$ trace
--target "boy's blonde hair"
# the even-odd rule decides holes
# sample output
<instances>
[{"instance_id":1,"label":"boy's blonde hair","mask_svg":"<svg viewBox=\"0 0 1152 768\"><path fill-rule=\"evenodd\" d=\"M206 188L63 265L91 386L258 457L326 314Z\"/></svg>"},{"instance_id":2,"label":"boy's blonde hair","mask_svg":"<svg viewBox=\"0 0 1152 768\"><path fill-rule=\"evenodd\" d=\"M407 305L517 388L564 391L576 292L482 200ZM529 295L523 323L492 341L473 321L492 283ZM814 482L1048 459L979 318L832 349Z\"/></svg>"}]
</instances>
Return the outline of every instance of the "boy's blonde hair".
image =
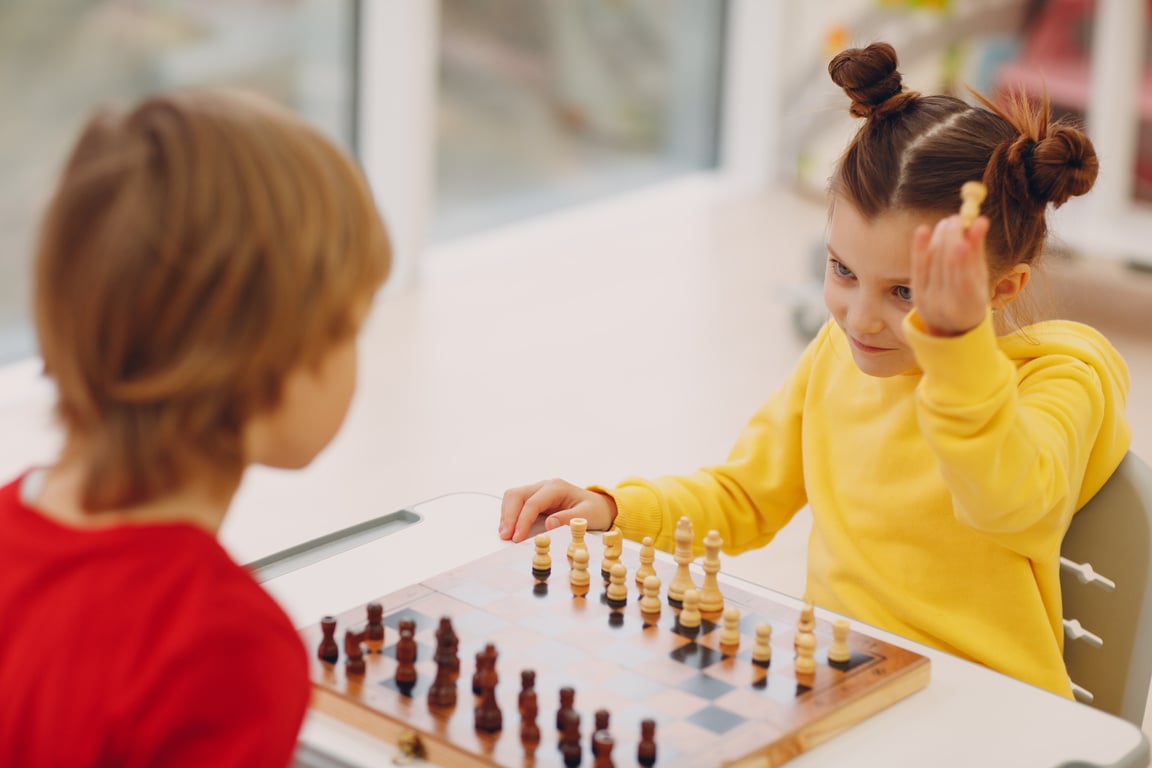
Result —
<instances>
[{"instance_id":1,"label":"boy's blonde hair","mask_svg":"<svg viewBox=\"0 0 1152 768\"><path fill-rule=\"evenodd\" d=\"M366 182L353 162L317 130L285 109L250 95L217 90L186 90L150 97L128 112L101 111L88 121L67 163L43 223L35 266L35 318L43 364L58 388L57 412L70 436L79 440L88 459L81 503L91 511L138 504L195 483L237 479L244 466L242 428L249 418L277 404L285 374L299 365L318 363L331 344L357 332L354 308L367 302L389 273L391 254L388 237Z\"/></svg>"}]
</instances>

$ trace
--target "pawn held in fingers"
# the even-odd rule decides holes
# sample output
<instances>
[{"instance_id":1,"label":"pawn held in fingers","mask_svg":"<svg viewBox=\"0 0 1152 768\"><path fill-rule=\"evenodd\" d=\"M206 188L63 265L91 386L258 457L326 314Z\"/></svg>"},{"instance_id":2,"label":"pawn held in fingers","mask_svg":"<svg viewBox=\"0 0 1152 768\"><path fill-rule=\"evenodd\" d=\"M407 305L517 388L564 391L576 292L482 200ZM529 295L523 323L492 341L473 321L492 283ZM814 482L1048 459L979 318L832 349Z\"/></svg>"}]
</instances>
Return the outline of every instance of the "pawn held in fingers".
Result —
<instances>
[{"instance_id":1,"label":"pawn held in fingers","mask_svg":"<svg viewBox=\"0 0 1152 768\"><path fill-rule=\"evenodd\" d=\"M615 501L605 494L588 490L559 479L552 479L507 490L502 499L499 532L501 538L519 542L524 540L537 520L543 516L547 531L568 523L574 518L582 517L588 520L588 530L608 529L615 518Z\"/></svg>"},{"instance_id":2,"label":"pawn held in fingers","mask_svg":"<svg viewBox=\"0 0 1152 768\"><path fill-rule=\"evenodd\" d=\"M933 335L944 336L962 335L979 325L986 315L990 297L989 278L984 245L989 225L986 217L980 216L966 230L959 216L944 217L932 230L922 225L914 232L912 245L911 276L912 301L927 331Z\"/></svg>"}]
</instances>

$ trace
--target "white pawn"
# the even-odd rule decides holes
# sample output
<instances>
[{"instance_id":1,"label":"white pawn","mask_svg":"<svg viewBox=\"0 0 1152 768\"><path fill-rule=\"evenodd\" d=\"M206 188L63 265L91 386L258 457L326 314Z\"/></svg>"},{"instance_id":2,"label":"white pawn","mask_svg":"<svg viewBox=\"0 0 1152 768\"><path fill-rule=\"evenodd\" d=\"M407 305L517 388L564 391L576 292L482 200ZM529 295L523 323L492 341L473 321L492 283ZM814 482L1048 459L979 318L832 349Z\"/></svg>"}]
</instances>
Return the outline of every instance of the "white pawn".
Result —
<instances>
[{"instance_id":1,"label":"white pawn","mask_svg":"<svg viewBox=\"0 0 1152 768\"><path fill-rule=\"evenodd\" d=\"M607 589L607 599L610 606L615 607L622 607L627 603L626 566L618 560L611 568L609 585Z\"/></svg>"},{"instance_id":2,"label":"white pawn","mask_svg":"<svg viewBox=\"0 0 1152 768\"><path fill-rule=\"evenodd\" d=\"M582 549L587 553L587 547L584 540L587 529L587 520L583 518L573 518L569 524L571 536L571 541L568 547L567 554L570 563L573 563L575 552Z\"/></svg>"},{"instance_id":3,"label":"white pawn","mask_svg":"<svg viewBox=\"0 0 1152 768\"><path fill-rule=\"evenodd\" d=\"M636 572L635 579L638 586L642 588L648 576L656 574L653 565L655 553L653 539L649 536L645 536L642 540L639 555L640 565Z\"/></svg>"},{"instance_id":4,"label":"white pawn","mask_svg":"<svg viewBox=\"0 0 1152 768\"><path fill-rule=\"evenodd\" d=\"M962 203L960 210L960 215L963 227L967 229L979 215L981 204L987 196L987 189L983 183L976 181L970 181L963 184L960 192Z\"/></svg>"},{"instance_id":5,"label":"white pawn","mask_svg":"<svg viewBox=\"0 0 1152 768\"><path fill-rule=\"evenodd\" d=\"M847 643L847 639L849 632L849 622L844 619L837 619L833 625L833 641L828 650L828 658L829 662L843 663L850 661L851 657L851 652Z\"/></svg>"},{"instance_id":6,"label":"white pawn","mask_svg":"<svg viewBox=\"0 0 1152 768\"><path fill-rule=\"evenodd\" d=\"M813 633L804 632L797 635L797 654L794 665L796 674L807 675L815 673L815 664L814 655L816 644L816 637Z\"/></svg>"},{"instance_id":7,"label":"white pawn","mask_svg":"<svg viewBox=\"0 0 1152 768\"><path fill-rule=\"evenodd\" d=\"M678 568L668 586L668 598L670 602L683 602L685 591L696 588L691 576L689 566L693 560L692 548L693 532L691 521L687 516L682 516L678 522L674 537L676 542L674 558Z\"/></svg>"},{"instance_id":8,"label":"white pawn","mask_svg":"<svg viewBox=\"0 0 1152 768\"><path fill-rule=\"evenodd\" d=\"M659 577L655 574L651 574L645 578L643 589L643 596L640 600L639 604L642 612L651 615L656 615L660 614L662 607L659 596L659 592L661 584Z\"/></svg>"},{"instance_id":9,"label":"white pawn","mask_svg":"<svg viewBox=\"0 0 1152 768\"><path fill-rule=\"evenodd\" d=\"M810 601L806 600L801 610L795 637L794 638L794 648L798 648L798 642L801 635L807 633L809 634L814 633L815 626L814 607Z\"/></svg>"},{"instance_id":10,"label":"white pawn","mask_svg":"<svg viewBox=\"0 0 1152 768\"><path fill-rule=\"evenodd\" d=\"M699 609L699 592L695 589L691 588L685 591L683 599L683 607L679 615L679 624L683 627L689 629L694 629L700 626L702 618Z\"/></svg>"},{"instance_id":11,"label":"white pawn","mask_svg":"<svg viewBox=\"0 0 1152 768\"><path fill-rule=\"evenodd\" d=\"M770 645L772 629L771 624L763 623L756 626L755 631L755 639L752 651L752 661L762 666L767 666L771 659L772 654Z\"/></svg>"},{"instance_id":12,"label":"white pawn","mask_svg":"<svg viewBox=\"0 0 1152 768\"><path fill-rule=\"evenodd\" d=\"M577 549L573 556L573 567L570 576L570 582L574 592L581 589L586 591L590 583L590 579L587 568L588 562L588 551L585 549Z\"/></svg>"},{"instance_id":13,"label":"white pawn","mask_svg":"<svg viewBox=\"0 0 1152 768\"><path fill-rule=\"evenodd\" d=\"M705 555L702 566L705 574L700 591L700 607L702 611L713 613L721 611L724 607L724 599L719 587L717 575L720 569L719 551L723 543L722 539L718 531L712 529L704 539Z\"/></svg>"},{"instance_id":14,"label":"white pawn","mask_svg":"<svg viewBox=\"0 0 1152 768\"><path fill-rule=\"evenodd\" d=\"M729 606L723 611L722 618L722 629L719 636L719 641L722 646L726 646L732 648L738 648L740 641L740 633L739 628L740 610L733 606Z\"/></svg>"},{"instance_id":15,"label":"white pawn","mask_svg":"<svg viewBox=\"0 0 1152 768\"><path fill-rule=\"evenodd\" d=\"M551 566L550 547L551 539L549 535L543 533L536 536L534 540L535 544L535 552L532 563L532 569L535 576L542 578L546 578L550 574Z\"/></svg>"},{"instance_id":16,"label":"white pawn","mask_svg":"<svg viewBox=\"0 0 1152 768\"><path fill-rule=\"evenodd\" d=\"M605 580L609 579L612 570L614 565L619 562L620 555L622 554L622 532L617 528L605 531L602 538L604 546L604 556L601 567L601 575Z\"/></svg>"}]
</instances>

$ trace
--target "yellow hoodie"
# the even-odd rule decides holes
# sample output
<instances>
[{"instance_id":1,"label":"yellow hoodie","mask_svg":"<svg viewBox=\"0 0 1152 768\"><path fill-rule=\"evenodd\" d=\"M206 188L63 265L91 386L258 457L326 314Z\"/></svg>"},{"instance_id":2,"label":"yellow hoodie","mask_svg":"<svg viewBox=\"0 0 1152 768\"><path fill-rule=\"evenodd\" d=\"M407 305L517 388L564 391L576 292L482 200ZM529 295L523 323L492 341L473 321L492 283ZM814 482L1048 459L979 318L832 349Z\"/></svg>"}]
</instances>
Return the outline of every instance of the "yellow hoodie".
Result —
<instances>
[{"instance_id":1,"label":"yellow hoodie","mask_svg":"<svg viewBox=\"0 0 1152 768\"><path fill-rule=\"evenodd\" d=\"M921 369L889 378L874 378L857 369L844 334L833 322L826 325L808 347L791 376L748 422L726 462L683 477L626 480L614 489L594 488L615 497L619 512L615 525L631 540L651 535L660 549L673 550L675 523L682 514L693 519L697 550L706 531L718 529L730 554L763 545L807 503L814 519L808 550L807 595L818 605L971 660L1065 696L1072 695L1064 665L1058 552L1072 515L1101 487L1127 451L1131 435L1124 411L1129 381L1124 361L1104 337L1090 327L1064 320L1040 323L997 338L990 315L981 326L960 337L938 338L922 333L915 312L905 319L905 332Z\"/></svg>"}]
</instances>

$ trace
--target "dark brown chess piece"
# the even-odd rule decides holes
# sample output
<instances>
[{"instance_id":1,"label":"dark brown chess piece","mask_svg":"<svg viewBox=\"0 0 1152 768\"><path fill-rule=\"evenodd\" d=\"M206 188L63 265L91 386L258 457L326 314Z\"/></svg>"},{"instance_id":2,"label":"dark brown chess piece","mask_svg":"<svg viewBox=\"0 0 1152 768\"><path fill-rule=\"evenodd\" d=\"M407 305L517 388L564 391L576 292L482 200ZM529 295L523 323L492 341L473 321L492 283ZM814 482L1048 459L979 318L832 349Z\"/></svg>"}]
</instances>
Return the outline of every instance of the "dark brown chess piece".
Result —
<instances>
[{"instance_id":1,"label":"dark brown chess piece","mask_svg":"<svg viewBox=\"0 0 1152 768\"><path fill-rule=\"evenodd\" d=\"M415 665L417 654L417 647L414 639L415 629L415 622L411 620L401 620L398 625L399 637L396 647L396 654L397 666L395 676L395 682L399 690L405 695L409 695L417 679L417 671Z\"/></svg>"},{"instance_id":2,"label":"dark brown chess piece","mask_svg":"<svg viewBox=\"0 0 1152 768\"><path fill-rule=\"evenodd\" d=\"M637 762L645 768L650 768L655 764L656 760L657 750L655 740L655 732L656 724L654 720L650 719L645 719L641 721L641 734L637 750Z\"/></svg>"},{"instance_id":3,"label":"dark brown chess piece","mask_svg":"<svg viewBox=\"0 0 1152 768\"><path fill-rule=\"evenodd\" d=\"M347 630L345 634L345 672L348 677L361 677L365 674L366 668L361 645L362 635L351 630Z\"/></svg>"},{"instance_id":4,"label":"dark brown chess piece","mask_svg":"<svg viewBox=\"0 0 1152 768\"><path fill-rule=\"evenodd\" d=\"M334 664L339 659L339 647L335 639L335 633L337 622L335 618L331 616L324 616L321 620L322 638L317 650L317 657L323 661Z\"/></svg>"}]
</instances>

